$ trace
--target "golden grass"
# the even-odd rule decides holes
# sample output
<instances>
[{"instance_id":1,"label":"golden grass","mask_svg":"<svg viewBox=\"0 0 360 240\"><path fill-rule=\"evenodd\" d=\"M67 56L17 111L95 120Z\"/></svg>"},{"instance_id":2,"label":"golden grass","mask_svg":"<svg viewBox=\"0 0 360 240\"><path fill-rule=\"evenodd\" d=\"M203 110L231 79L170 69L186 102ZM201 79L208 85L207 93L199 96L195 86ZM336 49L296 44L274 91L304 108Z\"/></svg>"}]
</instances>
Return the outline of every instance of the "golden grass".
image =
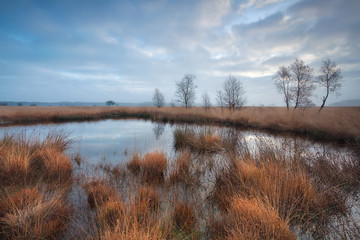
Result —
<instances>
[{"instance_id":1,"label":"golden grass","mask_svg":"<svg viewBox=\"0 0 360 240\"><path fill-rule=\"evenodd\" d=\"M178 182L183 182L186 184L191 184L192 180L191 174L190 171L190 167L191 153L188 151L182 151L178 156L175 161L175 163L169 177L170 183L174 184Z\"/></svg>"},{"instance_id":2,"label":"golden grass","mask_svg":"<svg viewBox=\"0 0 360 240\"><path fill-rule=\"evenodd\" d=\"M195 228L196 222L196 218L194 209L190 206L179 202L177 202L175 206L174 212L173 215L173 220L175 227L179 229L180 231L189 232L193 232Z\"/></svg>"},{"instance_id":3,"label":"golden grass","mask_svg":"<svg viewBox=\"0 0 360 240\"><path fill-rule=\"evenodd\" d=\"M239 111L231 112L226 110L223 114L219 108L212 108L211 111L205 111L199 107L195 107L190 109L186 109L179 107L165 107L161 108L149 107L14 107L0 106L0 121L11 124L22 123L70 121L93 120L108 118L122 118L127 117L140 118L144 118L163 121L172 121L202 123L228 123L241 126L252 127L277 131L287 131L309 135L316 138L341 140L348 139L353 140L360 137L360 107L328 107L324 109L318 114L318 108L309 108L305 110L300 109L287 111L285 107L244 107Z\"/></svg>"},{"instance_id":4,"label":"golden grass","mask_svg":"<svg viewBox=\"0 0 360 240\"><path fill-rule=\"evenodd\" d=\"M1 239L58 239L59 235L66 229L66 222L72 210L65 204L65 200L63 196L63 191L45 195L35 188L25 188L13 194L4 194L0 196L0 235Z\"/></svg>"},{"instance_id":5,"label":"golden grass","mask_svg":"<svg viewBox=\"0 0 360 240\"><path fill-rule=\"evenodd\" d=\"M29 139L23 134L15 136L4 135L0 140L0 163L2 166L0 169L0 178L2 184L25 184L28 182L36 182L42 179L51 183L68 183L71 181L72 169L71 161L64 153L70 142L67 140L65 135L50 134L42 141L35 139Z\"/></svg>"},{"instance_id":6,"label":"golden grass","mask_svg":"<svg viewBox=\"0 0 360 240\"><path fill-rule=\"evenodd\" d=\"M140 172L141 166L141 159L138 153L135 153L131 159L127 164L127 168L134 174L136 175Z\"/></svg>"},{"instance_id":7,"label":"golden grass","mask_svg":"<svg viewBox=\"0 0 360 240\"><path fill-rule=\"evenodd\" d=\"M293 226L301 226L302 230L317 231L316 228L320 225L328 223L335 214L346 214L346 209L345 202L340 193L333 192L329 189L315 188L315 187L303 169L295 162L284 162L271 159L266 160L265 155L263 161L257 162L252 159L232 160L228 169L217 176L213 198L220 208L231 214L234 195L246 199L256 199L264 204L271 206L277 213L279 218Z\"/></svg>"},{"instance_id":8,"label":"golden grass","mask_svg":"<svg viewBox=\"0 0 360 240\"><path fill-rule=\"evenodd\" d=\"M304 152L298 149L289 157L274 145L257 142L258 151L253 153L239 140L239 136L231 133L218 136L205 130L194 133L191 139L192 148L181 151L173 162L162 152L156 151L147 153L142 156L136 153L127 163L100 167L101 175L84 180L83 186L89 208L83 206L94 219L87 219L90 223L89 228L93 230L85 239L261 239L295 239L296 231L302 231L310 234L316 239L326 238L336 217L347 216L349 209L347 194L356 194L360 184L359 177L357 173L360 165L358 157L339 163L343 155L314 158L305 163L301 156ZM9 239L55 239L64 231L70 210L65 203L63 191L45 192L28 187L29 182L48 182L56 178L56 184L63 182L72 175L72 166L68 157L63 154L69 143L64 137L51 135L43 141L22 137L5 135L0 141L0 175L1 179L0 200L0 238ZM211 154L191 153L195 148L194 139L205 147L216 146L220 148L214 166L210 167ZM350 238L359 236L358 232L353 232ZM229 118L242 112L232 113ZM14 179L18 183L14 186Z\"/></svg>"},{"instance_id":9,"label":"golden grass","mask_svg":"<svg viewBox=\"0 0 360 240\"><path fill-rule=\"evenodd\" d=\"M200 132L196 132L195 130L186 129L182 129L178 128L177 130L176 128L173 134L174 136L174 147L179 150L181 149L188 148L192 150L192 151L205 152L217 152L221 150L222 148L221 149L222 142L220 137L209 131Z\"/></svg>"},{"instance_id":10,"label":"golden grass","mask_svg":"<svg viewBox=\"0 0 360 240\"><path fill-rule=\"evenodd\" d=\"M261 240L295 240L296 238L295 234L290 231L288 223L280 218L276 210L269 204L264 203L255 198L253 199L248 199L237 196L232 199L229 214L224 223L227 234L227 239L236 240L256 239Z\"/></svg>"},{"instance_id":11,"label":"golden grass","mask_svg":"<svg viewBox=\"0 0 360 240\"><path fill-rule=\"evenodd\" d=\"M156 184L163 183L165 180L165 172L167 168L168 162L167 158L163 152L157 151L147 153L141 158L138 153L135 153L131 159L127 164L127 168L134 174L137 175L141 172L141 179L143 183Z\"/></svg>"},{"instance_id":12,"label":"golden grass","mask_svg":"<svg viewBox=\"0 0 360 240\"><path fill-rule=\"evenodd\" d=\"M158 209L160 206L160 195L159 193L154 187L150 186L145 186L138 189L137 198L137 202L140 204L144 204L150 209L154 211Z\"/></svg>"},{"instance_id":13,"label":"golden grass","mask_svg":"<svg viewBox=\"0 0 360 240\"><path fill-rule=\"evenodd\" d=\"M100 207L104 205L109 201L116 198L116 194L114 189L108 185L105 181L99 180L91 180L91 181L87 183L83 186L85 190L86 191L88 204L90 208L96 208Z\"/></svg>"},{"instance_id":14,"label":"golden grass","mask_svg":"<svg viewBox=\"0 0 360 240\"><path fill-rule=\"evenodd\" d=\"M153 152L146 153L141 162L142 174L142 178L144 182L149 183L160 183L164 182L165 172L168 162L167 158L163 152L159 152L157 151Z\"/></svg>"},{"instance_id":15,"label":"golden grass","mask_svg":"<svg viewBox=\"0 0 360 240\"><path fill-rule=\"evenodd\" d=\"M99 212L98 221L100 223L101 227L105 229L106 230L114 230L114 228L118 225L119 225L123 224L126 212L125 211L125 207L123 203L123 202L118 199L112 199L107 202L104 205L101 211Z\"/></svg>"}]
</instances>

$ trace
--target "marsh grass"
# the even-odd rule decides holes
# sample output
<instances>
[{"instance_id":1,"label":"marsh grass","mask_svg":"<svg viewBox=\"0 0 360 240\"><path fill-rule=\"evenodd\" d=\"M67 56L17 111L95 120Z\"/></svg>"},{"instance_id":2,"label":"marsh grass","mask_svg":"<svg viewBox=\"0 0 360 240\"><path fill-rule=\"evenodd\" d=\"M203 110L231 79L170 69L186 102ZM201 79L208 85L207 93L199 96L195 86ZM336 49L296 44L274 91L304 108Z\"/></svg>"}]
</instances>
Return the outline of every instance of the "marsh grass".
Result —
<instances>
[{"instance_id":1,"label":"marsh grass","mask_svg":"<svg viewBox=\"0 0 360 240\"><path fill-rule=\"evenodd\" d=\"M116 199L116 193L114 189L110 186L108 185L106 181L97 179L95 179L83 185L83 187L86 191L88 204L90 208L97 208L102 206L112 199Z\"/></svg>"},{"instance_id":2,"label":"marsh grass","mask_svg":"<svg viewBox=\"0 0 360 240\"><path fill-rule=\"evenodd\" d=\"M159 193L154 187L150 186L145 186L138 189L137 198L137 202L140 204L145 204L146 207L153 211L157 210L160 206L160 195Z\"/></svg>"},{"instance_id":3,"label":"marsh grass","mask_svg":"<svg viewBox=\"0 0 360 240\"><path fill-rule=\"evenodd\" d=\"M156 151L154 152L146 153L141 162L142 176L142 178L143 182L148 183L158 183L156 184L163 183L165 180L165 172L167 168L168 162L167 158L163 152Z\"/></svg>"},{"instance_id":4,"label":"marsh grass","mask_svg":"<svg viewBox=\"0 0 360 240\"><path fill-rule=\"evenodd\" d=\"M180 182L184 182L185 184L190 185L193 179L190 171L191 159L191 153L188 151L181 151L175 161L174 166L170 174L169 179L170 183L173 184Z\"/></svg>"},{"instance_id":5,"label":"marsh grass","mask_svg":"<svg viewBox=\"0 0 360 240\"><path fill-rule=\"evenodd\" d=\"M72 165L70 160L64 153L71 143L66 134L51 132L42 140L33 136L28 136L23 132L17 135L4 134L0 140L0 239L59 239L63 234L66 229L69 218L72 213L72 209L67 202L67 195L72 182Z\"/></svg>"},{"instance_id":6,"label":"marsh grass","mask_svg":"<svg viewBox=\"0 0 360 240\"><path fill-rule=\"evenodd\" d=\"M283 131L295 133L310 136L316 139L350 141L356 142L360 137L360 107L328 107L324 109L318 115L318 108L308 108L303 110L287 111L285 107L245 107L238 111L232 112L225 110L224 112L219 108L214 108L210 111L205 112L197 107L186 109L179 107L165 107L161 108L149 107L14 107L0 106L0 121L15 124L20 123L53 122L94 120L109 118L132 118L151 119L155 121L191 123L208 123L229 124L242 127L250 127L278 132Z\"/></svg>"},{"instance_id":7,"label":"marsh grass","mask_svg":"<svg viewBox=\"0 0 360 240\"><path fill-rule=\"evenodd\" d=\"M218 152L222 150L221 146L222 144L221 138L213 133L212 131L206 129L201 131L192 129L186 129L188 128L182 129L179 128L175 129L173 134L174 138L174 147L179 150L188 148L190 150L204 153L205 152L212 152L210 153Z\"/></svg>"},{"instance_id":8,"label":"marsh grass","mask_svg":"<svg viewBox=\"0 0 360 240\"><path fill-rule=\"evenodd\" d=\"M181 231L189 233L193 232L195 228L196 222L196 218L194 209L191 206L178 202L175 205L173 216L173 220L175 227Z\"/></svg>"},{"instance_id":9,"label":"marsh grass","mask_svg":"<svg viewBox=\"0 0 360 240\"><path fill-rule=\"evenodd\" d=\"M71 213L72 209L66 205L66 202L64 198L64 192L60 191L49 193L42 193L36 188L24 188L19 191L11 194L2 194L0 197L0 237L3 239L57 239L62 234L66 227L66 223Z\"/></svg>"},{"instance_id":10,"label":"marsh grass","mask_svg":"<svg viewBox=\"0 0 360 240\"><path fill-rule=\"evenodd\" d=\"M229 214L225 217L223 225L225 228L227 239L261 239L268 240L272 239L295 240L296 238L295 234L291 232L288 223L280 218L277 211L269 204L264 203L263 200L253 199L249 199L238 196L236 196L232 199Z\"/></svg>"},{"instance_id":11,"label":"marsh grass","mask_svg":"<svg viewBox=\"0 0 360 240\"><path fill-rule=\"evenodd\" d=\"M29 138L23 133L16 136L10 136L6 134L0 140L0 163L2 166L0 169L0 175L1 183L6 184L25 184L29 182L36 183L42 179L50 183L60 184L65 184L71 182L72 167L71 160L63 153L69 146L71 142L68 140L66 135L53 133L48 135L43 141L35 138Z\"/></svg>"},{"instance_id":12,"label":"marsh grass","mask_svg":"<svg viewBox=\"0 0 360 240\"><path fill-rule=\"evenodd\" d=\"M139 153L135 153L131 159L127 164L127 168L135 175L139 175L142 182L148 184L159 184L164 183L165 179L165 173L167 168L168 162L166 155L163 152L157 151L147 153L142 157L140 157Z\"/></svg>"},{"instance_id":13,"label":"marsh grass","mask_svg":"<svg viewBox=\"0 0 360 240\"><path fill-rule=\"evenodd\" d=\"M297 142L274 144L267 140L255 141L257 151L252 151L240 134L231 130L215 133L206 128L196 131L178 131L179 137L174 132L174 139L179 138L182 145L173 160L158 150L142 154L136 153L125 163L113 165L100 164L91 169L91 174L78 176L79 186L84 192L84 207L86 213L81 228L90 230L76 237L82 239L293 239L307 235L315 239L327 239L334 235L356 240L359 236L359 224L350 213L358 205L357 193L360 185L358 175L359 159L357 155L311 153L308 149ZM57 239L66 231L66 225L71 214L71 209L65 201L67 193L60 187L66 178L73 178L71 161L62 153L69 145L57 137L50 137L45 141L37 141L6 135L0 141L1 162L0 175L5 181L1 182L0 207L0 235L5 239ZM11 172L16 182L16 186L4 177ZM60 188L46 188L53 180ZM211 150L209 146L216 147L217 151ZM82 167L88 166L84 160ZM35 187L33 182L40 183Z\"/></svg>"},{"instance_id":14,"label":"marsh grass","mask_svg":"<svg viewBox=\"0 0 360 240\"><path fill-rule=\"evenodd\" d=\"M153 239L294 239L305 236L317 239L326 239L332 236L347 236L351 239L360 236L356 230L360 225L350 215L352 207L357 205L356 201L349 203L359 186L355 180L349 183L352 190L348 191L344 183L356 177L357 155L346 158L332 174L343 173L339 176L328 176L320 171L322 166L327 166L320 161L316 152L307 152L308 146L295 142L275 144L266 139L255 141L256 151L251 150L242 136L229 130L220 133L220 152L199 152L193 148L183 147L172 159L168 159L163 153L154 151L142 155L136 154L116 172L128 172L120 179L125 188L118 186L113 180L113 168L106 169L105 185L127 197L123 199L109 197L97 210L98 234L100 239L110 238L114 239L127 237L131 239L138 237ZM322 159L330 166L321 169L330 172L333 166L330 159L341 159L342 152ZM351 176L345 177L345 172ZM121 166L115 165L114 169Z\"/></svg>"}]
</instances>

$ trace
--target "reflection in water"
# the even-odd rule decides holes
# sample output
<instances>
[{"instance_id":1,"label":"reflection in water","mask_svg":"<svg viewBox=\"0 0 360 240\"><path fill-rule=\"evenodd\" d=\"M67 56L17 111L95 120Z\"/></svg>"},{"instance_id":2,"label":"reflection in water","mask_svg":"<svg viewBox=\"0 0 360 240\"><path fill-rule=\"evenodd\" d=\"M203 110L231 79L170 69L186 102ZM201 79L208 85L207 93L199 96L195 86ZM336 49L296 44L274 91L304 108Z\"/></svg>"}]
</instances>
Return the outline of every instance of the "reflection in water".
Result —
<instances>
[{"instance_id":1,"label":"reflection in water","mask_svg":"<svg viewBox=\"0 0 360 240\"><path fill-rule=\"evenodd\" d=\"M278 146L279 151L284 157L289 156L306 158L306 154L313 153L327 153L337 151L339 148L329 144L315 143L302 138L291 136L277 136L255 131L244 131L228 127L202 126L182 124L175 124L153 123L149 121L139 120L103 120L105 121L68 123L56 124L41 124L30 126L22 126L0 127L0 136L7 132L11 134L24 132L28 136L35 136L43 139L50 131L63 131L69 134L69 138L74 141L72 148L68 152L73 156L79 155L86 161L93 164L100 163L116 163L126 161L135 150L141 154L155 150L163 151L169 156L174 155L173 140L173 131L176 129L181 129L185 131L194 131L195 133L204 134L210 133L219 136L222 140L223 146L227 152L240 153L244 154L248 151L259 151L256 147L261 145L264 152L266 149L266 145L272 144ZM309 160L314 158L307 157ZM340 151L346 151L345 148Z\"/></svg>"},{"instance_id":2,"label":"reflection in water","mask_svg":"<svg viewBox=\"0 0 360 240\"><path fill-rule=\"evenodd\" d=\"M163 123L154 123L153 130L156 140L160 140L158 139L163 135L165 128L165 124Z\"/></svg>"}]
</instances>

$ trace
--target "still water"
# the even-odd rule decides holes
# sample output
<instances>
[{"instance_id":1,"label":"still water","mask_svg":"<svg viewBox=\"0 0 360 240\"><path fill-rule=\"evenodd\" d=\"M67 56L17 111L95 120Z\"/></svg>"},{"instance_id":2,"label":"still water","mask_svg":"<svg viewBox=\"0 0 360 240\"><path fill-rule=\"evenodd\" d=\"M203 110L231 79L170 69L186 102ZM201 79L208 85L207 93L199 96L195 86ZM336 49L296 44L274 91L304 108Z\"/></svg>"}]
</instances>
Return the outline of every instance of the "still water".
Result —
<instances>
[{"instance_id":1,"label":"still water","mask_svg":"<svg viewBox=\"0 0 360 240\"><path fill-rule=\"evenodd\" d=\"M73 142L67 153L72 156L80 154L82 160L90 164L107 163L118 163L128 160L134 151L143 154L150 151L158 150L164 152L171 158L175 153L173 139L173 131L177 128L187 127L201 129L206 128L212 132L220 136L227 132L235 129L228 127L222 127L170 124L158 123L150 121L131 119L125 120L105 120L93 122L78 122L55 124L41 124L25 126L18 126L0 127L0 138L4 133L13 134L26 134L27 138L43 138L49 133L53 132L66 134ZM293 150L299 148L315 154L321 154L322 152L335 151L347 152L347 149L334 144L314 142L300 137L279 135L273 135L257 131L246 131L234 130L240 132L239 137L246 141L247 146L254 148L259 140L263 140L268 143L271 142L279 146L283 146L287 145L287 149Z\"/></svg>"}]
</instances>

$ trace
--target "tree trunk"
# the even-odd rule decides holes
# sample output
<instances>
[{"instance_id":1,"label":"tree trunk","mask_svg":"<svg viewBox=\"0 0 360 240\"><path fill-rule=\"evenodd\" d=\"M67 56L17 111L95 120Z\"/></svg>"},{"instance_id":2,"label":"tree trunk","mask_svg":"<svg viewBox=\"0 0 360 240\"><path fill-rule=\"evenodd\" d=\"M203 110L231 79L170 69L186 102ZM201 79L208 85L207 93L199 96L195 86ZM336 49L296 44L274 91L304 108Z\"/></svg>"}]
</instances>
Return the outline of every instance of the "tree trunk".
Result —
<instances>
[{"instance_id":1,"label":"tree trunk","mask_svg":"<svg viewBox=\"0 0 360 240\"><path fill-rule=\"evenodd\" d=\"M319 112L324 108L326 100L327 100L329 94L327 92L327 95L322 99L323 101L321 106L320 107L319 111L317 112Z\"/></svg>"}]
</instances>

